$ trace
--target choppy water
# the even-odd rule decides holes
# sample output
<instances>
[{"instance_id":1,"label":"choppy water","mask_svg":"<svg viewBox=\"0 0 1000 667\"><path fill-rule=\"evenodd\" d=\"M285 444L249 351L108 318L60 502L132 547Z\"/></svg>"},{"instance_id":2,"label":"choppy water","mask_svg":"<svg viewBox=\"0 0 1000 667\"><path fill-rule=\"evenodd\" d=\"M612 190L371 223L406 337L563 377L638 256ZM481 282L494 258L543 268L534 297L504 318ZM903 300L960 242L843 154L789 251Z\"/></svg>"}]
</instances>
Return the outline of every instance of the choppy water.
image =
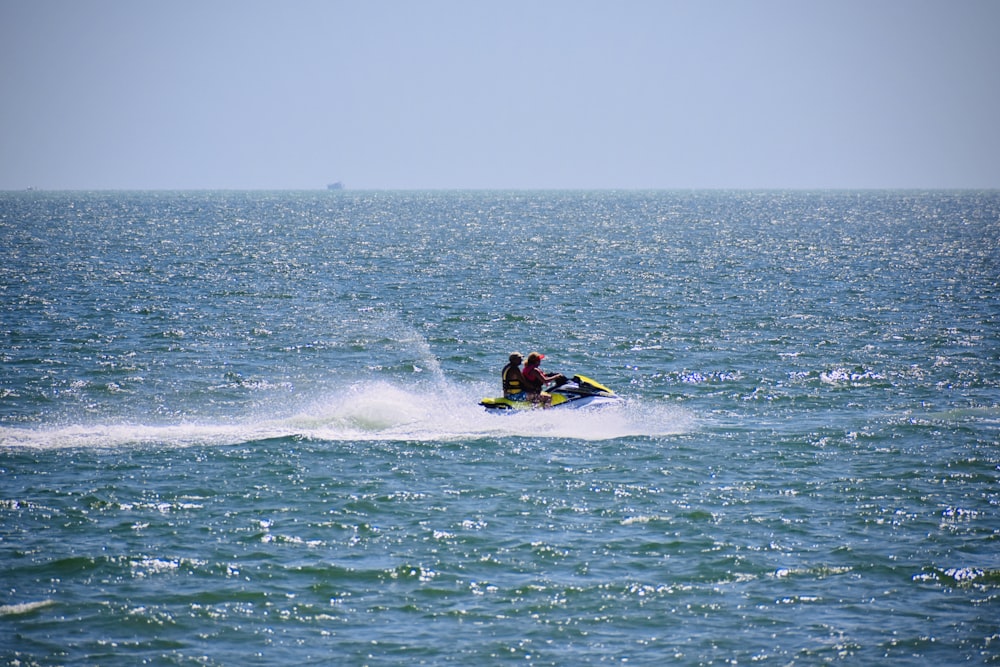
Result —
<instances>
[{"instance_id":1,"label":"choppy water","mask_svg":"<svg viewBox=\"0 0 1000 667\"><path fill-rule=\"evenodd\" d=\"M0 193L0 652L6 664L368 664L997 664L1000 660L1000 198L997 192L533 192L347 193ZM483 413L476 401L498 391L498 370L511 350L546 352L546 369L594 376L628 398L623 407L597 413L548 411L502 417Z\"/></svg>"}]
</instances>

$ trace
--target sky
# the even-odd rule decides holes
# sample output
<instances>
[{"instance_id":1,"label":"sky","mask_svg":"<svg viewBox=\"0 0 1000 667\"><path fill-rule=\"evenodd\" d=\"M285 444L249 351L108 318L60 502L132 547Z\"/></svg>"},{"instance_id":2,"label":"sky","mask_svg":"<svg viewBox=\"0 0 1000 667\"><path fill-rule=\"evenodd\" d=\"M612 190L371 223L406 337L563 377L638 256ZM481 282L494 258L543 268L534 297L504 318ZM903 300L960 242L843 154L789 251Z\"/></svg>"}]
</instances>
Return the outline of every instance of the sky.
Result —
<instances>
[{"instance_id":1,"label":"sky","mask_svg":"<svg viewBox=\"0 0 1000 667\"><path fill-rule=\"evenodd\" d=\"M317 189L339 180L352 189L646 189L1000 188L1000 0L982 0L205 0L0 0L0 189Z\"/></svg>"}]
</instances>

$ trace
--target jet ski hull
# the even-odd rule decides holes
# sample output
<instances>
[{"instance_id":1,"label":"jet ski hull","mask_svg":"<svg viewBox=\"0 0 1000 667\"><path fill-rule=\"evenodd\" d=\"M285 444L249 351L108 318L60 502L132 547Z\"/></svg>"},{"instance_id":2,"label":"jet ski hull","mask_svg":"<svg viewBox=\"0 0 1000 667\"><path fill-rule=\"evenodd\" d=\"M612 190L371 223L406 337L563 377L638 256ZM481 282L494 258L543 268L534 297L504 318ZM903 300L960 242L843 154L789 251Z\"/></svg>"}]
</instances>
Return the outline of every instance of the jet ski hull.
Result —
<instances>
[{"instance_id":1,"label":"jet ski hull","mask_svg":"<svg viewBox=\"0 0 1000 667\"><path fill-rule=\"evenodd\" d=\"M593 379L578 375L563 383L545 391L553 397L548 409L563 409L598 408L621 404L623 399L608 388ZM502 397L484 398L480 403L488 412L503 413L541 408L540 404L527 401L517 401Z\"/></svg>"}]
</instances>

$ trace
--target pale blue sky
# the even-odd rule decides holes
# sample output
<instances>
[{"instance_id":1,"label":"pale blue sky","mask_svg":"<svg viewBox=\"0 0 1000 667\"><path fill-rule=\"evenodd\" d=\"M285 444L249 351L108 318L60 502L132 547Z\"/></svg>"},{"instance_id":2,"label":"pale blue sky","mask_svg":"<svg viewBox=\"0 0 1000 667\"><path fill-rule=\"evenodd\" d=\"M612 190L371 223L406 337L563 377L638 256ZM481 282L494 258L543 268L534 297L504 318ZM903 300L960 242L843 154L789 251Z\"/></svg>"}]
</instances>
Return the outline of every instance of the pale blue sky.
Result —
<instances>
[{"instance_id":1,"label":"pale blue sky","mask_svg":"<svg viewBox=\"0 0 1000 667\"><path fill-rule=\"evenodd\" d=\"M354 189L552 188L1000 188L1000 3L996 0L607 0L250 1L246 0L0 0L0 189L272 189L320 188L337 179Z\"/></svg>"}]
</instances>

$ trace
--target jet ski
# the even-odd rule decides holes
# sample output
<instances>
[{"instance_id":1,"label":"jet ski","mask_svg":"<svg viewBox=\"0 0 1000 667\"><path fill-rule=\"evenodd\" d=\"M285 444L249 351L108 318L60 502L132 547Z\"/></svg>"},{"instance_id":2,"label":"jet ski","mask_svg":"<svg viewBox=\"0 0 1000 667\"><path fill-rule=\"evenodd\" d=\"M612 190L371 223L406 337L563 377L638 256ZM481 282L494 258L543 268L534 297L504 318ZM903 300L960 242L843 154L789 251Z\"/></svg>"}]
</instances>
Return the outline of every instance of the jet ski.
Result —
<instances>
[{"instance_id":1,"label":"jet ski","mask_svg":"<svg viewBox=\"0 0 1000 667\"><path fill-rule=\"evenodd\" d=\"M548 409L560 408L559 409L595 408L622 403L623 399L607 387L593 379L580 375L576 375L569 379L563 378L550 388L544 390L553 397ZM526 401L517 401L502 397L481 399L480 404L492 413L506 413L511 411L541 408L539 404Z\"/></svg>"}]
</instances>

